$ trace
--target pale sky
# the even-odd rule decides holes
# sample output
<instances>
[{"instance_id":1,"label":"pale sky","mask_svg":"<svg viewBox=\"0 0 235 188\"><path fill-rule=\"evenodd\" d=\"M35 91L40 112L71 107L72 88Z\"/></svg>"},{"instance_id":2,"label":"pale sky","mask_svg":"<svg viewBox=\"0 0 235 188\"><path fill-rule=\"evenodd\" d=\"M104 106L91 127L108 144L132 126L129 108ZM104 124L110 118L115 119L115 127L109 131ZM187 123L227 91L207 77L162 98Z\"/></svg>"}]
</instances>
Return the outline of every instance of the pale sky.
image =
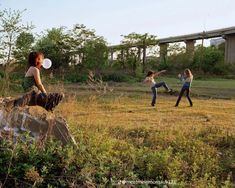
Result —
<instances>
[{"instance_id":1,"label":"pale sky","mask_svg":"<svg viewBox=\"0 0 235 188\"><path fill-rule=\"evenodd\" d=\"M7 8L22 10L27 9L23 17L24 22L32 22L36 27L33 32L39 33L44 30L54 27L66 26L71 29L74 24L83 24L91 29L95 29L97 34L103 36L111 44L118 44L122 38L120 35L125 35L132 32L141 33L148 33L156 35L160 38L187 34L221 28L235 26L235 0L40 0L0 0L0 10Z\"/></svg>"}]
</instances>

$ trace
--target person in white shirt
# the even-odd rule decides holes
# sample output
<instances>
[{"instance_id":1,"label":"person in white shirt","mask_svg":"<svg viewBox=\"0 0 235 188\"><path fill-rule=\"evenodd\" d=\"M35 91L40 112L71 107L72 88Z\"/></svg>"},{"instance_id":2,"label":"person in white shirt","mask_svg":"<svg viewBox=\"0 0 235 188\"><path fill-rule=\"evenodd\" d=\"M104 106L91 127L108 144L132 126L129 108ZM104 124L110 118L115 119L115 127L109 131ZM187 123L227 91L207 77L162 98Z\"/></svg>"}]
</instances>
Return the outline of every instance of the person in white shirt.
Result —
<instances>
[{"instance_id":1,"label":"person in white shirt","mask_svg":"<svg viewBox=\"0 0 235 188\"><path fill-rule=\"evenodd\" d=\"M164 87L167 91L171 93L172 91L165 82L161 82L157 83L155 82L155 78L161 74L162 73L166 72L166 70L163 70L159 72L149 71L148 72L144 81L142 82L147 83L149 83L150 84L153 95L151 105L154 106L155 106L156 102L157 94L157 88L162 87Z\"/></svg>"}]
</instances>

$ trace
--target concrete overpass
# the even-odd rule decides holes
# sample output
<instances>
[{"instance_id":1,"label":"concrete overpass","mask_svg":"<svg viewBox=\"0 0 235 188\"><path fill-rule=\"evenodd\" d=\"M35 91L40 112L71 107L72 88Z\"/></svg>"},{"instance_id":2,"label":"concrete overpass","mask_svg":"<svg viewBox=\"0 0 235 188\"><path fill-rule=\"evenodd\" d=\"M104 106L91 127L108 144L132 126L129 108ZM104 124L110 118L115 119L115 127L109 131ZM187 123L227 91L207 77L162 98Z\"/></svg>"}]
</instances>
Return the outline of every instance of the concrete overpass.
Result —
<instances>
[{"instance_id":1,"label":"concrete overpass","mask_svg":"<svg viewBox=\"0 0 235 188\"><path fill-rule=\"evenodd\" d=\"M165 59L165 58L167 54L167 48L169 43L184 42L186 43L186 53L193 55L194 49L194 45L196 40L201 40L219 37L223 37L225 40L225 63L235 64L235 27L228 27L230 28L225 28L208 31L204 31L202 32L184 35L168 37L159 39L157 43L148 44L147 46L143 46L143 44L137 43L139 44L134 44L126 45L124 44L109 46L110 51L111 55L111 59L113 59L113 52L117 50L118 49L123 49L136 47L137 48L144 48L143 53L147 53L145 48L149 46L159 45L160 47L160 55L161 59ZM146 57L146 54L143 54L143 57Z\"/></svg>"}]
</instances>

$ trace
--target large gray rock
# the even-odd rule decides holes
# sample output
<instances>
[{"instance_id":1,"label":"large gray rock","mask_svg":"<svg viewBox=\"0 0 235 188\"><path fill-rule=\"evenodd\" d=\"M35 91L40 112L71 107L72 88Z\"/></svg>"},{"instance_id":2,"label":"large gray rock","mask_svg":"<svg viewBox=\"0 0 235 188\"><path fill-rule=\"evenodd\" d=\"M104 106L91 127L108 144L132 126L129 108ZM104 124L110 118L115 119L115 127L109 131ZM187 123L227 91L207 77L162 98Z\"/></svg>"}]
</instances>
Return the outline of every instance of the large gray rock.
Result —
<instances>
[{"instance_id":1,"label":"large gray rock","mask_svg":"<svg viewBox=\"0 0 235 188\"><path fill-rule=\"evenodd\" d=\"M1 107L0 112L0 136L7 135L11 135L14 141L21 133L28 132L30 136L34 139L39 139L45 141L49 138L52 137L60 141L64 145L71 143L76 145L76 143L73 137L70 133L68 127L68 125L64 119L60 117L56 117L53 115L45 113L41 114L42 115L33 113L34 115L28 111L30 110L28 109L23 109L15 108L8 112L3 108L5 107ZM3 101L0 100L0 106L2 106Z\"/></svg>"}]
</instances>

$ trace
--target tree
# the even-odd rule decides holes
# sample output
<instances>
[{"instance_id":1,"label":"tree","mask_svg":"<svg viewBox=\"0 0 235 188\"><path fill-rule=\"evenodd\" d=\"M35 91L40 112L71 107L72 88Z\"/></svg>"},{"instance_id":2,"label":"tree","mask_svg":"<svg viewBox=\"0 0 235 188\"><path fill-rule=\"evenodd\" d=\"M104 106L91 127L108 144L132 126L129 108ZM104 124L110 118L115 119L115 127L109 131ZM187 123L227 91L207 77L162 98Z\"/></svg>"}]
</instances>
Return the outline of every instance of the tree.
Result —
<instances>
[{"instance_id":1,"label":"tree","mask_svg":"<svg viewBox=\"0 0 235 188\"><path fill-rule=\"evenodd\" d=\"M77 56L80 61L78 62L74 61L74 64L79 64L83 67L87 69L99 69L104 65L105 65L108 59L108 55L107 50L108 52L107 44L103 37L97 36L95 32L95 30L88 29L85 25L81 24L76 24L73 29L68 32L69 37L67 41L65 42L71 47L70 52L75 56Z\"/></svg>"},{"instance_id":2,"label":"tree","mask_svg":"<svg viewBox=\"0 0 235 188\"><path fill-rule=\"evenodd\" d=\"M133 50L132 48L132 55L133 53L135 54L134 59L138 59L139 63L140 62L141 52L141 48L142 50L143 55L142 60L142 71L144 74L146 67L146 61L147 47L152 45L156 45L157 43L157 37L153 35L151 35L147 33L143 34L131 33L127 35L123 35L123 40L120 42L125 45L128 49L129 51L129 47L136 46L138 47ZM132 66L133 68L138 66ZM129 52L126 54L129 55Z\"/></svg>"},{"instance_id":3,"label":"tree","mask_svg":"<svg viewBox=\"0 0 235 188\"><path fill-rule=\"evenodd\" d=\"M94 69L99 70L107 63L108 59L108 55L107 51L108 49L106 43L102 37L97 37L97 38L90 40L86 41L83 48L83 62L86 68L89 69Z\"/></svg>"},{"instance_id":4,"label":"tree","mask_svg":"<svg viewBox=\"0 0 235 188\"><path fill-rule=\"evenodd\" d=\"M65 34L64 27L59 27L61 28L53 28L49 30L46 31L46 35L45 33L37 42L35 46L35 49L44 53L45 57L49 58L51 59L53 63L52 68L55 69L60 68L58 67L64 66L64 67L68 66L69 61L70 57L68 52L67 54L68 49L70 49L68 45L70 44L66 44L65 41L66 40L68 36Z\"/></svg>"},{"instance_id":5,"label":"tree","mask_svg":"<svg viewBox=\"0 0 235 188\"><path fill-rule=\"evenodd\" d=\"M27 32L23 31L25 32L20 33L18 37L17 36L16 44L16 48L13 52L14 57L20 65L25 65L27 61L28 55L32 50L34 41L35 39L32 33Z\"/></svg>"},{"instance_id":6,"label":"tree","mask_svg":"<svg viewBox=\"0 0 235 188\"><path fill-rule=\"evenodd\" d=\"M195 68L201 67L202 71L205 73L213 73L213 71L216 65L221 64L222 64L224 59L224 55L223 51L212 46L213 47L206 47L198 46L195 52L194 59L194 64L193 64ZM203 60L202 57L201 55L203 49Z\"/></svg>"},{"instance_id":7,"label":"tree","mask_svg":"<svg viewBox=\"0 0 235 188\"><path fill-rule=\"evenodd\" d=\"M56 69L62 67L64 68L70 65L74 66L79 64L83 67L87 69L94 69L94 68L98 69L102 67L106 62L108 58L106 41L101 37L96 35L94 30L87 29L85 25L76 24L72 30L67 30L63 27L57 28L52 28L51 30L47 30L45 34L37 41L35 48L38 50L44 52L45 56L51 59L53 63L53 68Z\"/></svg>"},{"instance_id":8,"label":"tree","mask_svg":"<svg viewBox=\"0 0 235 188\"><path fill-rule=\"evenodd\" d=\"M19 34L25 31L25 32L30 30L34 27L32 25L28 25L26 26L22 24L22 15L25 10L21 11L17 10L5 9L0 14L0 45L1 47L0 52L0 56L2 60L2 62L1 62L4 66L4 79L5 79L2 85L2 91L4 91L3 94L6 94L9 88L9 73L11 69L13 68L8 66L13 66L12 63L13 61L14 63L12 51L16 49L16 41Z\"/></svg>"},{"instance_id":9,"label":"tree","mask_svg":"<svg viewBox=\"0 0 235 188\"><path fill-rule=\"evenodd\" d=\"M22 24L22 19L21 21L22 15L25 10L21 11L17 10L6 9L1 12L0 23L0 44L2 48L1 49L1 56L4 60L4 64L8 63L13 57L12 56L12 52L16 47L16 40L20 33L28 31L32 29L33 27L32 25L28 25L26 26Z\"/></svg>"},{"instance_id":10,"label":"tree","mask_svg":"<svg viewBox=\"0 0 235 188\"><path fill-rule=\"evenodd\" d=\"M161 61L159 66L161 67L159 68L167 69L173 71L180 71L186 68L190 67L190 66L192 63L189 58L188 53L187 55L186 50L185 46L184 46L179 43L175 43L170 45L169 45L167 50L168 54L167 61Z\"/></svg>"}]
</instances>

